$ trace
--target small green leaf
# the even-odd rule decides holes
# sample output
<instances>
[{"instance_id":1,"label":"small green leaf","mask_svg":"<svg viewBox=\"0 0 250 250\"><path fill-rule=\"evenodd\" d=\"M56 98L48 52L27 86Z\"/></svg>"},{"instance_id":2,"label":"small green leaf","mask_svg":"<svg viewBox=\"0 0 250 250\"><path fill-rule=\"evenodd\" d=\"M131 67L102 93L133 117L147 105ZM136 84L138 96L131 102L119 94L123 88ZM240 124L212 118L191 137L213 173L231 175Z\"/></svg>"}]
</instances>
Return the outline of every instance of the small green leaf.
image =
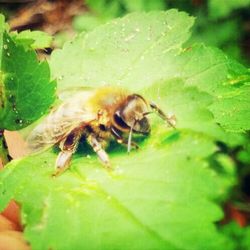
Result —
<instances>
[{"instance_id":1,"label":"small green leaf","mask_svg":"<svg viewBox=\"0 0 250 250\"><path fill-rule=\"evenodd\" d=\"M33 49L40 49L49 48L51 45L52 41L52 37L48 34L44 32L40 31L34 31L26 30L19 33L15 32L13 32L11 34L12 38L14 39L17 44L21 44L27 47L31 47Z\"/></svg>"},{"instance_id":2,"label":"small green leaf","mask_svg":"<svg viewBox=\"0 0 250 250\"><path fill-rule=\"evenodd\" d=\"M93 15L89 14L82 14L84 15L77 16L74 18L72 23L73 27L77 32L88 31L92 30L96 27L103 23L103 21L99 18Z\"/></svg>"},{"instance_id":3,"label":"small green leaf","mask_svg":"<svg viewBox=\"0 0 250 250\"><path fill-rule=\"evenodd\" d=\"M0 34L0 76L0 105L1 103L0 112L0 128L3 129L16 130L25 127L43 115L54 101L55 99L55 92L56 84L50 80L50 71L47 62L38 62L35 52L30 50L27 51L22 45L16 43L16 41L5 31L2 22Z\"/></svg>"}]
</instances>

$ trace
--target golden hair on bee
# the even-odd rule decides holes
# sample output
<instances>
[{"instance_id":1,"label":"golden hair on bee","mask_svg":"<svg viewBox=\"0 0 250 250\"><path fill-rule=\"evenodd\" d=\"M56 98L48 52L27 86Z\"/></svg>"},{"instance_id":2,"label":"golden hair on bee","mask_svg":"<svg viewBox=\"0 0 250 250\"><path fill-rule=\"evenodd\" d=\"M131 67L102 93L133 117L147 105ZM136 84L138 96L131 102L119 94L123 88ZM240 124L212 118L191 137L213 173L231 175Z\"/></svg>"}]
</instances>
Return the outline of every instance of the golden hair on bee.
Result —
<instances>
[{"instance_id":1,"label":"golden hair on bee","mask_svg":"<svg viewBox=\"0 0 250 250\"><path fill-rule=\"evenodd\" d=\"M132 141L132 134L135 133L146 135L150 134L150 124L147 115L154 111L173 128L176 122L175 117L166 115L157 105L144 99L141 95L133 93L121 88L112 86L105 86L97 89L81 91L69 98L47 116L45 120L32 131L28 138L28 143L32 149L37 150L57 144L58 144L61 151L58 156L56 162L56 175L63 172L69 165L73 154L76 150L81 138L84 138L94 150L101 161L107 168L111 168L109 157L105 150L105 147L113 137L119 143L127 145L128 153L132 147L138 148L136 143Z\"/></svg>"}]
</instances>

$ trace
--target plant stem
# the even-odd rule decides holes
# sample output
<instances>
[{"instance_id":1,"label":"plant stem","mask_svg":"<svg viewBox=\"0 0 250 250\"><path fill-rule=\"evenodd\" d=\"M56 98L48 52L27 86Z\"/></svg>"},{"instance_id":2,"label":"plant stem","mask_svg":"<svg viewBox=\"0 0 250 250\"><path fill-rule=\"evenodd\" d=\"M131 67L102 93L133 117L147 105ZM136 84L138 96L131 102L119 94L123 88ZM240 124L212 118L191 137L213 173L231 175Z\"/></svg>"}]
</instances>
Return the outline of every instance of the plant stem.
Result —
<instances>
[{"instance_id":1,"label":"plant stem","mask_svg":"<svg viewBox=\"0 0 250 250\"><path fill-rule=\"evenodd\" d=\"M9 154L8 148L4 135L4 130L0 130L0 158L2 162L3 166L7 164L8 162L12 160L12 158Z\"/></svg>"}]
</instances>

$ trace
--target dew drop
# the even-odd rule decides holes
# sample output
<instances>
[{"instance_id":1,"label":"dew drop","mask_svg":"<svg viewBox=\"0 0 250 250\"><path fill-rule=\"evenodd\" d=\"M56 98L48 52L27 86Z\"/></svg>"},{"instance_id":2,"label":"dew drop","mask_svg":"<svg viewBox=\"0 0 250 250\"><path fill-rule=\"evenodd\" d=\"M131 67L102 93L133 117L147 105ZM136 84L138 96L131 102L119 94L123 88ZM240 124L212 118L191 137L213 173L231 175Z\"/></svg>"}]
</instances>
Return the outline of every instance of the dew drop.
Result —
<instances>
[{"instance_id":1,"label":"dew drop","mask_svg":"<svg viewBox=\"0 0 250 250\"><path fill-rule=\"evenodd\" d=\"M23 122L23 120L21 119L17 119L14 121L18 124L22 124Z\"/></svg>"},{"instance_id":2,"label":"dew drop","mask_svg":"<svg viewBox=\"0 0 250 250\"><path fill-rule=\"evenodd\" d=\"M119 175L123 174L124 171L123 170L121 167L117 166L115 170L115 173Z\"/></svg>"},{"instance_id":3,"label":"dew drop","mask_svg":"<svg viewBox=\"0 0 250 250\"><path fill-rule=\"evenodd\" d=\"M134 38L135 36L135 34L133 33L129 35L123 40L126 42L127 42Z\"/></svg>"},{"instance_id":4,"label":"dew drop","mask_svg":"<svg viewBox=\"0 0 250 250\"><path fill-rule=\"evenodd\" d=\"M7 39L7 43L11 42L9 41L11 40Z\"/></svg>"},{"instance_id":5,"label":"dew drop","mask_svg":"<svg viewBox=\"0 0 250 250\"><path fill-rule=\"evenodd\" d=\"M5 44L4 43L3 47L6 51L8 48L9 47Z\"/></svg>"},{"instance_id":6,"label":"dew drop","mask_svg":"<svg viewBox=\"0 0 250 250\"><path fill-rule=\"evenodd\" d=\"M10 54L11 53L7 52L7 56L10 56Z\"/></svg>"},{"instance_id":7,"label":"dew drop","mask_svg":"<svg viewBox=\"0 0 250 250\"><path fill-rule=\"evenodd\" d=\"M91 156L88 154L86 157L89 159L91 159Z\"/></svg>"}]
</instances>

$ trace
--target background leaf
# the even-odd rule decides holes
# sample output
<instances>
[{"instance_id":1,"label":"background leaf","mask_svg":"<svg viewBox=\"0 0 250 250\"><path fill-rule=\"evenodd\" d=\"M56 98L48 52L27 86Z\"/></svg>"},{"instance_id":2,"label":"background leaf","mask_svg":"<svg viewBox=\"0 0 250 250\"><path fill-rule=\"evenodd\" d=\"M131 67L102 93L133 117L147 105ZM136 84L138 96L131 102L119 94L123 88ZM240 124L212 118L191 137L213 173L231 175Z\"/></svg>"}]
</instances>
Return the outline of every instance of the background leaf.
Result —
<instances>
[{"instance_id":1,"label":"background leaf","mask_svg":"<svg viewBox=\"0 0 250 250\"><path fill-rule=\"evenodd\" d=\"M40 31L37 31L25 30L19 33L15 32L10 33L12 34L11 35L18 44L20 43L21 44L25 46L25 45L34 49L40 49L49 48L51 45L52 41L52 37L48 34L44 32Z\"/></svg>"},{"instance_id":2,"label":"background leaf","mask_svg":"<svg viewBox=\"0 0 250 250\"><path fill-rule=\"evenodd\" d=\"M245 7L250 6L250 1L248 0L229 0L225 1L215 0L209 0L208 3L209 10L210 12L210 16L213 18L222 18L230 14L233 10Z\"/></svg>"},{"instance_id":3,"label":"background leaf","mask_svg":"<svg viewBox=\"0 0 250 250\"><path fill-rule=\"evenodd\" d=\"M47 62L38 62L35 52L31 50L27 50L21 45L16 42L4 29L3 17L1 16L2 20L0 34L1 34L0 67L0 87L1 91L0 100L1 105L0 112L0 129L16 130L25 127L43 115L54 101L55 99L55 92L56 84L50 80L50 71Z\"/></svg>"}]
</instances>

